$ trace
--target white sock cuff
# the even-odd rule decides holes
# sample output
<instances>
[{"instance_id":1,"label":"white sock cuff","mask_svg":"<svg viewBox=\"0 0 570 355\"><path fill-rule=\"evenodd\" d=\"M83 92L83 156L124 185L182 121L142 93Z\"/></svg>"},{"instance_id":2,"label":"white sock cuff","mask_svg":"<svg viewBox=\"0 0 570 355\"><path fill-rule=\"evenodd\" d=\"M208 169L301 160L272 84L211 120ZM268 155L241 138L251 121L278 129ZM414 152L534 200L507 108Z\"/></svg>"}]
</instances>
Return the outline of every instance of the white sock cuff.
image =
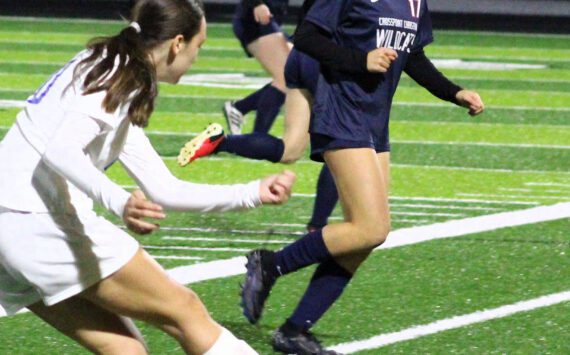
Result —
<instances>
[{"instance_id":1,"label":"white sock cuff","mask_svg":"<svg viewBox=\"0 0 570 355\"><path fill-rule=\"evenodd\" d=\"M202 355L258 355L258 353L254 350L245 342L235 337L230 331L223 327L222 328L222 332L212 347L205 353Z\"/></svg>"}]
</instances>

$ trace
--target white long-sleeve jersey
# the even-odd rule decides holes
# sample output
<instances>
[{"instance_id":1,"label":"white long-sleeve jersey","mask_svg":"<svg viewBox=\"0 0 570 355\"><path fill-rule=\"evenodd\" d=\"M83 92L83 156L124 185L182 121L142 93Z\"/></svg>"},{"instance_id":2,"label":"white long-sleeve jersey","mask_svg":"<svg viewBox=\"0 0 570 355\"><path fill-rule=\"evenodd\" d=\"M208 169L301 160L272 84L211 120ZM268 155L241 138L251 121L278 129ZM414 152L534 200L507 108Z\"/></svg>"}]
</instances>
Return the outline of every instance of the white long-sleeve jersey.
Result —
<instances>
[{"instance_id":1,"label":"white long-sleeve jersey","mask_svg":"<svg viewBox=\"0 0 570 355\"><path fill-rule=\"evenodd\" d=\"M93 208L93 201L97 202L116 215L121 217L130 194L107 177L103 170L118 159L149 198L167 210L188 211L224 211L254 207L261 204L259 196L259 181L234 185L218 185L196 184L180 180L173 176L151 144L141 128L131 125L127 118L128 105L121 106L114 113L108 113L101 107L106 92L85 95L73 85L66 89L71 82L75 66L88 54L84 51L51 78L30 98L24 110L18 114L17 121L0 144L0 206L17 211L61 213Z\"/></svg>"}]
</instances>

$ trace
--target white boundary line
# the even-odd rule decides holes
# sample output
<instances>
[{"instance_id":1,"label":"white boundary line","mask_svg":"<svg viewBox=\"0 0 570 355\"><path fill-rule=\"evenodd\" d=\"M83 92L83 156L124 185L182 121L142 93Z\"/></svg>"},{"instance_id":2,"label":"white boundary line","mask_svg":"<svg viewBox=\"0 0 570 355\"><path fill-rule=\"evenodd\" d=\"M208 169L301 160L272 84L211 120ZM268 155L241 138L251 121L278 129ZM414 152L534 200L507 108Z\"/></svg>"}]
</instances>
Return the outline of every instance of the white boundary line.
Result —
<instances>
[{"instance_id":1,"label":"white boundary line","mask_svg":"<svg viewBox=\"0 0 570 355\"><path fill-rule=\"evenodd\" d=\"M400 229L390 233L385 243L376 249L383 249L418 243L430 240L461 236L476 233L490 231L502 228L537 223L570 217L570 203L560 203L550 206L543 206L522 210L449 221L426 226L422 226ZM234 258L178 267L168 270L169 275L181 283L186 284L217 278L239 275L245 273L245 257L241 256Z\"/></svg>"},{"instance_id":2,"label":"white boundary line","mask_svg":"<svg viewBox=\"0 0 570 355\"><path fill-rule=\"evenodd\" d=\"M570 111L570 108L564 107L552 107L518 106L506 106L490 105L486 109L524 110L552 111L555 112L566 112ZM188 99L192 98L205 99L227 99L238 98L241 96L236 96L226 95L222 96L206 95L195 95L165 94L160 96L163 98L179 98ZM449 104L445 103L416 102L400 101L395 101L391 104L394 106L409 106L432 107L449 107ZM56 62L44 62L26 61L21 64L65 64L63 61L62 63ZM13 63L9 61L0 60L0 63ZM33 90L20 90L23 91L28 91L32 94ZM11 89L6 91L19 91Z\"/></svg>"},{"instance_id":3,"label":"white boundary line","mask_svg":"<svg viewBox=\"0 0 570 355\"><path fill-rule=\"evenodd\" d=\"M400 229L390 233L386 242L376 249L389 248L418 243L430 240L454 237L504 228L537 223L570 217L570 203L559 203L554 205L535 207L523 210L495 214L450 221L430 225ZM191 265L177 267L166 270L168 275L184 285L202 281L244 274L246 258L242 256L219 260ZM0 307L0 317L5 316L3 311Z\"/></svg>"},{"instance_id":4,"label":"white boundary line","mask_svg":"<svg viewBox=\"0 0 570 355\"><path fill-rule=\"evenodd\" d=\"M249 239L220 238L196 237L167 236L165 236L160 239L167 240L174 240L195 241L218 242L246 243L267 244L286 244L291 242L293 240L271 240Z\"/></svg>"},{"instance_id":5,"label":"white boundary line","mask_svg":"<svg viewBox=\"0 0 570 355\"><path fill-rule=\"evenodd\" d=\"M552 294L533 299L482 311L478 311L473 313L440 320L427 324L413 327L396 332L379 335L364 340L340 344L330 347L330 349L346 354L350 354L359 351L379 348L387 345L428 335L473 324L495 319L506 317L516 313L533 310L539 308L550 306L570 300L570 290L558 293Z\"/></svg>"}]
</instances>

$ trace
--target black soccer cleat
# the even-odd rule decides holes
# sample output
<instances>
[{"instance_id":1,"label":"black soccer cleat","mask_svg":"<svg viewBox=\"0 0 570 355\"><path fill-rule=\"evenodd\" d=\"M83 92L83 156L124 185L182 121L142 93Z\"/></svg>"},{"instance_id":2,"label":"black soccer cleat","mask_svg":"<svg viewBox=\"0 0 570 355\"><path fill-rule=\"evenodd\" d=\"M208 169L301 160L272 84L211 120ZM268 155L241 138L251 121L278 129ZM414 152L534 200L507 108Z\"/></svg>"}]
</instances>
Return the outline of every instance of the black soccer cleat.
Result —
<instances>
[{"instance_id":1,"label":"black soccer cleat","mask_svg":"<svg viewBox=\"0 0 570 355\"><path fill-rule=\"evenodd\" d=\"M264 304L276 279L276 275L268 270L267 265L273 257L273 252L268 250L259 249L251 252L247 255L247 262L246 267L247 269L245 281L240 292L241 300L241 305L243 309L243 314L251 324L255 324L260 318L263 310Z\"/></svg>"},{"instance_id":2,"label":"black soccer cleat","mask_svg":"<svg viewBox=\"0 0 570 355\"><path fill-rule=\"evenodd\" d=\"M343 355L332 350L325 349L311 332L308 331L296 333L291 335L286 335L280 328L272 334L271 343L275 351L287 354L302 355Z\"/></svg>"}]
</instances>

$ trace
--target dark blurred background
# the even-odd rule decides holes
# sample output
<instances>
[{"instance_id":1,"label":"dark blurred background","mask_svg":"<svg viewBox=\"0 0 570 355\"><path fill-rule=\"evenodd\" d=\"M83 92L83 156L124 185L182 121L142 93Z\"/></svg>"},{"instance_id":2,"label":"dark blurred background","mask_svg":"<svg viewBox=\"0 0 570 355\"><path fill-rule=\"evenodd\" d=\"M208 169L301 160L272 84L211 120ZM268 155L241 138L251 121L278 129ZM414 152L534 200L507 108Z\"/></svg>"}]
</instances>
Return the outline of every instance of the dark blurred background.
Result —
<instances>
[{"instance_id":1,"label":"dark blurred background","mask_svg":"<svg viewBox=\"0 0 570 355\"><path fill-rule=\"evenodd\" d=\"M570 34L570 0L428 0L435 28L480 30L529 32L546 32ZM9 16L71 17L78 18L118 19L122 16L127 16L130 8L135 0L0 0L0 15ZM204 0L209 21L229 21L237 0ZM290 0L290 9L286 22L295 23L299 5L303 0Z\"/></svg>"}]
</instances>

